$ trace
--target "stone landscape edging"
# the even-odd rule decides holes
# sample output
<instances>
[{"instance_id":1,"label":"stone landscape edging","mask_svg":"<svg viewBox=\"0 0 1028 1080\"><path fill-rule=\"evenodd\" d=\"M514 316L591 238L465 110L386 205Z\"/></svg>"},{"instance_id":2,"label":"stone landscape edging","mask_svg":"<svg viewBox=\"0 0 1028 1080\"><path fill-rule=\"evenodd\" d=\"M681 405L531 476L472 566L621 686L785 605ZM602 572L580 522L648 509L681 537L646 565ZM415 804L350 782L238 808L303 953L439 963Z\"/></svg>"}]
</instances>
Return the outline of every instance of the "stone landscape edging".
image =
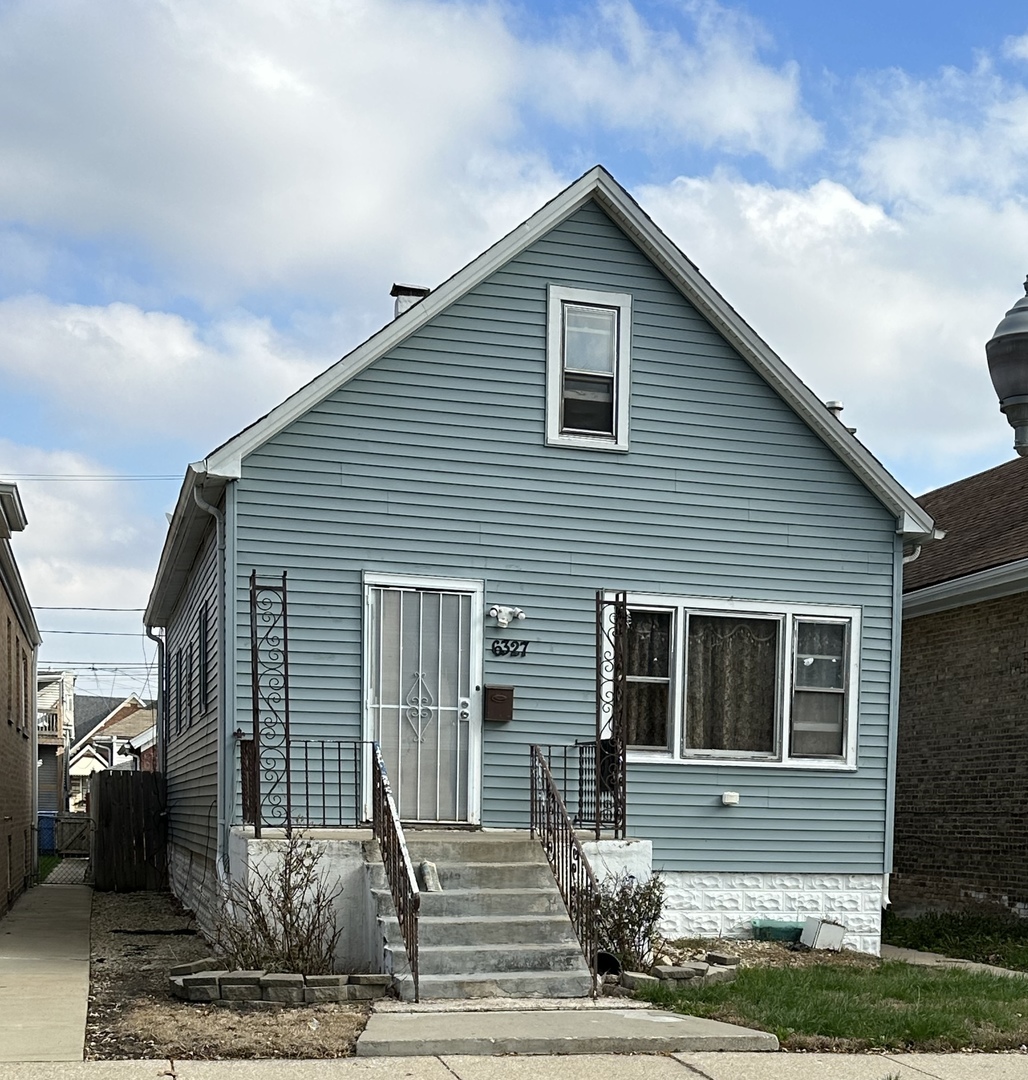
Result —
<instances>
[{"instance_id":1,"label":"stone landscape edging","mask_svg":"<svg viewBox=\"0 0 1028 1080\"><path fill-rule=\"evenodd\" d=\"M169 989L172 996L191 1003L240 1004L272 1006L368 1001L384 998L392 977L382 974L328 974L308 975L260 970L231 970L217 967L217 958L208 957L201 960L172 967L169 976Z\"/></svg>"}]
</instances>

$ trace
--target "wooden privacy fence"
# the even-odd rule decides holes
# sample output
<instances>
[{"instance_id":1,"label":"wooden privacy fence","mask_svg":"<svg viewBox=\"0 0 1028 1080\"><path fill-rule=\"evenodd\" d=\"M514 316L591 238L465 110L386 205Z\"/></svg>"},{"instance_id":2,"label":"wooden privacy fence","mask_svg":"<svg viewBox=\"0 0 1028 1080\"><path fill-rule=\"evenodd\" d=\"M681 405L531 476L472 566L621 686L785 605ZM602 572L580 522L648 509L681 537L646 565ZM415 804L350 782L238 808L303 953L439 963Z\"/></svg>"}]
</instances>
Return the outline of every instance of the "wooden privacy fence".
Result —
<instances>
[{"instance_id":1,"label":"wooden privacy fence","mask_svg":"<svg viewBox=\"0 0 1028 1080\"><path fill-rule=\"evenodd\" d=\"M165 795L164 776L159 773L106 770L94 774L91 781L91 806L94 823L92 867L94 888L101 891L154 891L167 889L167 871Z\"/></svg>"}]
</instances>

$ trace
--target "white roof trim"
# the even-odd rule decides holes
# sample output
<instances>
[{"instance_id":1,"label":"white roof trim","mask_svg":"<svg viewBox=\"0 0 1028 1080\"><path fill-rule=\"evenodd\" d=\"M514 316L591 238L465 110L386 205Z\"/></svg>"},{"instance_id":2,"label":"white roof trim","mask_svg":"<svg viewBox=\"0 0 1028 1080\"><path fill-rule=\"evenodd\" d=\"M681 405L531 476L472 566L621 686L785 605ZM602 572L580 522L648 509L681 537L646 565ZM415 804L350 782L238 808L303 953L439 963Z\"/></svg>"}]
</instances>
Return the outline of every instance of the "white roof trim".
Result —
<instances>
[{"instance_id":1,"label":"white roof trim","mask_svg":"<svg viewBox=\"0 0 1028 1080\"><path fill-rule=\"evenodd\" d=\"M933 520L904 489L746 323L603 167L596 166L492 247L419 302L265 416L214 451L205 461L206 472L225 478L239 478L243 459L441 312L593 198L624 228L679 288L830 447L898 517L898 532L911 537L931 535Z\"/></svg>"},{"instance_id":2,"label":"white roof trim","mask_svg":"<svg viewBox=\"0 0 1028 1080\"><path fill-rule=\"evenodd\" d=\"M1028 559L1023 559L908 592L903 597L903 618L908 619L1028 591Z\"/></svg>"}]
</instances>

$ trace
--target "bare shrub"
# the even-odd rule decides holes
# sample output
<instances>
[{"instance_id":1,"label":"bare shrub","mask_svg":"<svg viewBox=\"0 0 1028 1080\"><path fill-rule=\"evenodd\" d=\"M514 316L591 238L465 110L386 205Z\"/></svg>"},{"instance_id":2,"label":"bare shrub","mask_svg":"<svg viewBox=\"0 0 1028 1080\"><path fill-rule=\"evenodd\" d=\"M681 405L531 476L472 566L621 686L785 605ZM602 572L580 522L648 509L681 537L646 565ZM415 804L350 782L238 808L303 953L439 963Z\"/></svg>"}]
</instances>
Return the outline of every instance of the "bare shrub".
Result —
<instances>
[{"instance_id":1,"label":"bare shrub","mask_svg":"<svg viewBox=\"0 0 1028 1080\"><path fill-rule=\"evenodd\" d=\"M337 925L333 904L342 891L341 885L331 890L319 868L324 853L301 833L296 833L281 843L279 860L270 868L251 863L246 881L232 883L223 899L216 929L216 946L230 964L241 969L310 974L331 973L333 966L333 956L343 929Z\"/></svg>"},{"instance_id":2,"label":"bare shrub","mask_svg":"<svg viewBox=\"0 0 1028 1080\"><path fill-rule=\"evenodd\" d=\"M626 871L606 876L599 886L600 894L597 931L600 947L616 957L624 970L642 970L649 964L655 945L659 938L659 926L665 905L665 883L657 873L642 882Z\"/></svg>"}]
</instances>

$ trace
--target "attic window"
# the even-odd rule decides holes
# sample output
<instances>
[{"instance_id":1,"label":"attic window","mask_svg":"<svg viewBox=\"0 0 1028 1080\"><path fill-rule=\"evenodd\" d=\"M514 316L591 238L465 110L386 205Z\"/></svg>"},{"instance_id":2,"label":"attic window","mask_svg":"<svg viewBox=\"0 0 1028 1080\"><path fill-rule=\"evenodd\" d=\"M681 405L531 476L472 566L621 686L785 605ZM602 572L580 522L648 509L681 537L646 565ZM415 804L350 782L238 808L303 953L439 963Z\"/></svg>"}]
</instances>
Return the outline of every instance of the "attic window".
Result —
<instances>
[{"instance_id":1,"label":"attic window","mask_svg":"<svg viewBox=\"0 0 1028 1080\"><path fill-rule=\"evenodd\" d=\"M550 285L548 297L547 372L547 443L605 450L628 450L628 413L630 382L631 300L630 294L598 292Z\"/></svg>"}]
</instances>

